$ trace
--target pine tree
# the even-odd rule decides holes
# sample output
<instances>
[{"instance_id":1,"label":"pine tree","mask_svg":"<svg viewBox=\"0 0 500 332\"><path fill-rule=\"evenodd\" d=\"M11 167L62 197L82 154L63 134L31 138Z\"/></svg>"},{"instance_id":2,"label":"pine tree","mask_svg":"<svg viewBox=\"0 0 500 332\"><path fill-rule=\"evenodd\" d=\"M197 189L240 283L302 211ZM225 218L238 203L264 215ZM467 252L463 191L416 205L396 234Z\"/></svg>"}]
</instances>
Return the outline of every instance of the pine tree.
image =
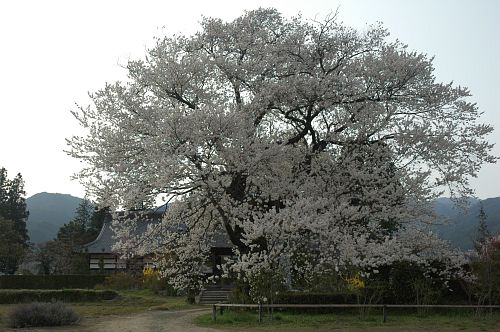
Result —
<instances>
[{"instance_id":1,"label":"pine tree","mask_svg":"<svg viewBox=\"0 0 500 332\"><path fill-rule=\"evenodd\" d=\"M14 273L21 260L29 246L29 238L26 227L26 220L29 214L26 208L26 204L24 186L24 181L21 174L17 174L12 180L9 180L7 171L3 166L0 170L0 220L2 220L2 236L0 240L2 243L0 250L0 258L1 262L0 271L9 274Z\"/></svg>"},{"instance_id":2,"label":"pine tree","mask_svg":"<svg viewBox=\"0 0 500 332\"><path fill-rule=\"evenodd\" d=\"M481 200L479 204L480 205L480 209L478 215L478 220L477 237L475 243L475 248L478 253L480 253L482 249L487 243L490 238L491 238L491 234L488 229L487 224L487 216L486 214Z\"/></svg>"},{"instance_id":3,"label":"pine tree","mask_svg":"<svg viewBox=\"0 0 500 332\"><path fill-rule=\"evenodd\" d=\"M88 263L86 258L83 254L79 252L79 247L83 244L90 242L96 238L100 231L108 209L95 210L93 202L84 197L75 211L75 217L69 222L63 225L59 230L56 239L48 243L42 252L41 259L43 255L51 257L51 262L46 270L50 270L53 273L83 273L88 272Z\"/></svg>"},{"instance_id":4,"label":"pine tree","mask_svg":"<svg viewBox=\"0 0 500 332\"><path fill-rule=\"evenodd\" d=\"M99 224L99 218L98 211L95 211L94 204L85 197L80 203L75 212L75 217L68 223L63 225L59 230L57 237L58 240L73 244L74 245L80 245L94 240L100 230L102 223ZM95 228L99 227L97 231Z\"/></svg>"},{"instance_id":5,"label":"pine tree","mask_svg":"<svg viewBox=\"0 0 500 332\"><path fill-rule=\"evenodd\" d=\"M20 234L22 243L27 246L29 241L29 237L27 232L26 223L29 213L26 209L26 203L24 187L24 181L21 174L19 172L14 179L10 183L8 192L7 209L7 214L5 217L15 222L15 227L18 233Z\"/></svg>"},{"instance_id":6,"label":"pine tree","mask_svg":"<svg viewBox=\"0 0 500 332\"><path fill-rule=\"evenodd\" d=\"M109 208L96 208L93 214L87 229L87 233L91 240L94 240L99 234L101 230L105 220L109 213Z\"/></svg>"},{"instance_id":7,"label":"pine tree","mask_svg":"<svg viewBox=\"0 0 500 332\"><path fill-rule=\"evenodd\" d=\"M7 190L9 181L8 180L7 175L7 171L4 167L0 168L0 214L2 210L3 212L4 204L4 203L7 199Z\"/></svg>"},{"instance_id":8,"label":"pine tree","mask_svg":"<svg viewBox=\"0 0 500 332\"><path fill-rule=\"evenodd\" d=\"M7 274L14 274L25 253L25 247L23 246L21 236L17 231L15 222L0 216L0 272Z\"/></svg>"},{"instance_id":9,"label":"pine tree","mask_svg":"<svg viewBox=\"0 0 500 332\"><path fill-rule=\"evenodd\" d=\"M499 299L500 289L500 276L498 267L500 264L500 244L494 240L487 226L487 215L485 212L482 202L480 202L480 209L478 215L478 221L477 238L475 242L475 248L479 258L472 262L472 271L477 279L475 285L475 292L478 300L478 304L487 304L492 305L495 298Z\"/></svg>"},{"instance_id":10,"label":"pine tree","mask_svg":"<svg viewBox=\"0 0 500 332\"><path fill-rule=\"evenodd\" d=\"M91 201L86 198L88 197L84 197L84 198L80 203L76 210L75 214L75 218L73 220L74 223L81 225L81 226L85 232L86 232L90 225L94 211L94 206Z\"/></svg>"}]
</instances>

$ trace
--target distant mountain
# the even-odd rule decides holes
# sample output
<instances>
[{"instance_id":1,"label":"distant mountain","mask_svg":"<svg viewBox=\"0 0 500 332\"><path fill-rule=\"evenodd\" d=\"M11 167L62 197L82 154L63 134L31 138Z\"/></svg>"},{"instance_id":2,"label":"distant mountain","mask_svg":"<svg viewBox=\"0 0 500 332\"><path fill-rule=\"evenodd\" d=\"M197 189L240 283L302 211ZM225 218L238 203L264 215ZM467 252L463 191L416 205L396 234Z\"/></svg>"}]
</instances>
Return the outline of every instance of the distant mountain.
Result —
<instances>
[{"instance_id":1,"label":"distant mountain","mask_svg":"<svg viewBox=\"0 0 500 332\"><path fill-rule=\"evenodd\" d=\"M58 230L62 225L71 221L74 217L76 209L83 199L66 194L51 193L41 192L30 197L26 200L29 217L27 223L27 227L31 242L35 243L39 243L54 239L57 235Z\"/></svg>"},{"instance_id":2,"label":"distant mountain","mask_svg":"<svg viewBox=\"0 0 500 332\"><path fill-rule=\"evenodd\" d=\"M435 201L434 209L437 214L447 219L447 224L433 226L434 231L443 239L450 241L453 246L466 250L473 248L473 244L476 237L479 219L480 201L472 198L469 202L469 206L465 209L457 208L449 198L440 198ZM500 234L500 197L482 200L483 207L487 217L487 227L492 234Z\"/></svg>"},{"instance_id":3,"label":"distant mountain","mask_svg":"<svg viewBox=\"0 0 500 332\"><path fill-rule=\"evenodd\" d=\"M44 242L55 238L60 227L74 218L75 212L82 199L71 195L50 193L43 192L27 198L27 208L30 213L27 224L28 231L31 241L35 243ZM469 202L469 207L464 210L457 208L449 198L439 198L434 203L434 210L440 216L447 219L447 224L433 225L433 230L442 238L451 242L452 245L465 250L473 248L473 242L477 234L478 216L480 207L478 199L471 199ZM500 234L500 197L484 199L482 203L487 216L487 224L488 228L492 234Z\"/></svg>"}]
</instances>

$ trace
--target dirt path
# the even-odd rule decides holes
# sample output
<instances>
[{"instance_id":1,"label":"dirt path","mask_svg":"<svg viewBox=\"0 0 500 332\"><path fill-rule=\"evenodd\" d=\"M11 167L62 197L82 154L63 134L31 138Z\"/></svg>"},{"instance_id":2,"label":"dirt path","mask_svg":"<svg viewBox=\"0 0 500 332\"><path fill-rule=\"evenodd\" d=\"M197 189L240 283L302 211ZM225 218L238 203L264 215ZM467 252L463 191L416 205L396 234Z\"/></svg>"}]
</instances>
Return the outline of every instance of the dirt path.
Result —
<instances>
[{"instance_id":1,"label":"dirt path","mask_svg":"<svg viewBox=\"0 0 500 332\"><path fill-rule=\"evenodd\" d=\"M192 322L194 317L209 311L206 309L192 309L194 310L176 311L160 311L154 310L128 316L108 316L95 319L85 318L77 325L68 327L34 328L22 329L23 332L43 332L56 331L60 332L64 331L73 332L168 332L215 332L220 330L196 326ZM7 329L8 332L13 331L19 332L21 330Z\"/></svg>"},{"instance_id":2,"label":"dirt path","mask_svg":"<svg viewBox=\"0 0 500 332\"><path fill-rule=\"evenodd\" d=\"M195 332L214 332L214 329L206 328L195 326L192 322L195 317L207 311L206 309L194 309L196 310L178 311L159 311L155 310L133 315L133 316L116 317L110 320L108 319L100 321L98 324L93 324L88 331L97 332L184 332L192 331ZM84 325L87 322L82 322L82 328ZM85 332L88 330L75 330Z\"/></svg>"}]
</instances>

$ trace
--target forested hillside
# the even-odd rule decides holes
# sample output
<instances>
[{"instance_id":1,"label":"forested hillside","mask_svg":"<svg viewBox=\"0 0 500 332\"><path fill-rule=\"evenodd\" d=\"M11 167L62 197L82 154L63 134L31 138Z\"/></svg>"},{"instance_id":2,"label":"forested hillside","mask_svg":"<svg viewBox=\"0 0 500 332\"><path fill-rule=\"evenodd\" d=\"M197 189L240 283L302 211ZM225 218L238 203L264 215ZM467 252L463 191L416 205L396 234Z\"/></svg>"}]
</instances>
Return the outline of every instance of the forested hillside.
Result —
<instances>
[{"instance_id":1,"label":"forested hillside","mask_svg":"<svg viewBox=\"0 0 500 332\"><path fill-rule=\"evenodd\" d=\"M480 202L482 202L483 208L487 217L487 223L488 229L492 234L496 234L500 233L500 197L486 199L481 201L471 199L469 209L463 210L454 206L453 202L448 198L440 198L435 201L435 210L437 214L447 218L448 222L446 224L434 226L434 230L438 233L441 238L448 240L455 246L464 249L473 249L473 242L477 235L478 219L480 208Z\"/></svg>"},{"instance_id":2,"label":"forested hillside","mask_svg":"<svg viewBox=\"0 0 500 332\"><path fill-rule=\"evenodd\" d=\"M27 227L31 242L36 243L44 242L55 238L60 227L74 218L76 210L82 199L67 194L51 193L42 192L34 195L27 199L27 209L29 212L29 218L27 223Z\"/></svg>"}]
</instances>

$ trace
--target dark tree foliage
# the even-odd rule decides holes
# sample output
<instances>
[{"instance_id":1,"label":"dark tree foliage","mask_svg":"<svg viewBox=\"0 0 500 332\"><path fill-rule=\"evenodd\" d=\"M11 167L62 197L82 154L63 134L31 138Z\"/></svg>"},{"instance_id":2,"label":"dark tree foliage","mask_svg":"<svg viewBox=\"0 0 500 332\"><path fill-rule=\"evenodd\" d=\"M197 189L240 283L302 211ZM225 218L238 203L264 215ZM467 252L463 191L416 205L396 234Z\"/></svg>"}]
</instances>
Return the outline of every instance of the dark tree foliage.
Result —
<instances>
[{"instance_id":1,"label":"dark tree foliage","mask_svg":"<svg viewBox=\"0 0 500 332\"><path fill-rule=\"evenodd\" d=\"M109 208L96 208L91 218L87 228L87 233L93 240L97 237L101 230L103 225L106 218L109 214L110 213Z\"/></svg>"},{"instance_id":2,"label":"dark tree foliage","mask_svg":"<svg viewBox=\"0 0 500 332\"><path fill-rule=\"evenodd\" d=\"M491 238L491 234L488 229L487 224L487 216L483 205L481 201L480 204L480 209L478 215L478 220L477 237L475 243L475 248L477 252L480 252L482 248L486 245L487 241Z\"/></svg>"},{"instance_id":3,"label":"dark tree foliage","mask_svg":"<svg viewBox=\"0 0 500 332\"><path fill-rule=\"evenodd\" d=\"M88 265L87 258L79 250L82 245L92 241L97 237L101 229L108 210L106 209L97 209L92 202L84 198L76 209L74 219L62 226L59 230L55 240L47 242L43 248L41 248L38 254L38 260L41 265L41 273L46 274L55 274L84 273L88 272Z\"/></svg>"},{"instance_id":4,"label":"dark tree foliage","mask_svg":"<svg viewBox=\"0 0 500 332\"><path fill-rule=\"evenodd\" d=\"M84 244L94 240L98 235L104 222L106 216L109 211L105 208L99 209L88 199L84 198L76 209L74 219L68 223L63 225L58 231L57 240L75 243L73 244L77 245Z\"/></svg>"},{"instance_id":5,"label":"dark tree foliage","mask_svg":"<svg viewBox=\"0 0 500 332\"><path fill-rule=\"evenodd\" d=\"M1 242L0 251L0 272L10 274L14 273L21 260L24 255L25 250L29 247L29 238L26 227L26 220L29 214L26 208L26 204L24 186L24 181L20 173L10 180L6 169L2 167L0 170L0 207L1 233L0 238Z\"/></svg>"},{"instance_id":6,"label":"dark tree foliage","mask_svg":"<svg viewBox=\"0 0 500 332\"><path fill-rule=\"evenodd\" d=\"M17 232L14 221L0 217L0 272L7 274L14 274L25 253L25 248L22 241L21 235Z\"/></svg>"}]
</instances>

